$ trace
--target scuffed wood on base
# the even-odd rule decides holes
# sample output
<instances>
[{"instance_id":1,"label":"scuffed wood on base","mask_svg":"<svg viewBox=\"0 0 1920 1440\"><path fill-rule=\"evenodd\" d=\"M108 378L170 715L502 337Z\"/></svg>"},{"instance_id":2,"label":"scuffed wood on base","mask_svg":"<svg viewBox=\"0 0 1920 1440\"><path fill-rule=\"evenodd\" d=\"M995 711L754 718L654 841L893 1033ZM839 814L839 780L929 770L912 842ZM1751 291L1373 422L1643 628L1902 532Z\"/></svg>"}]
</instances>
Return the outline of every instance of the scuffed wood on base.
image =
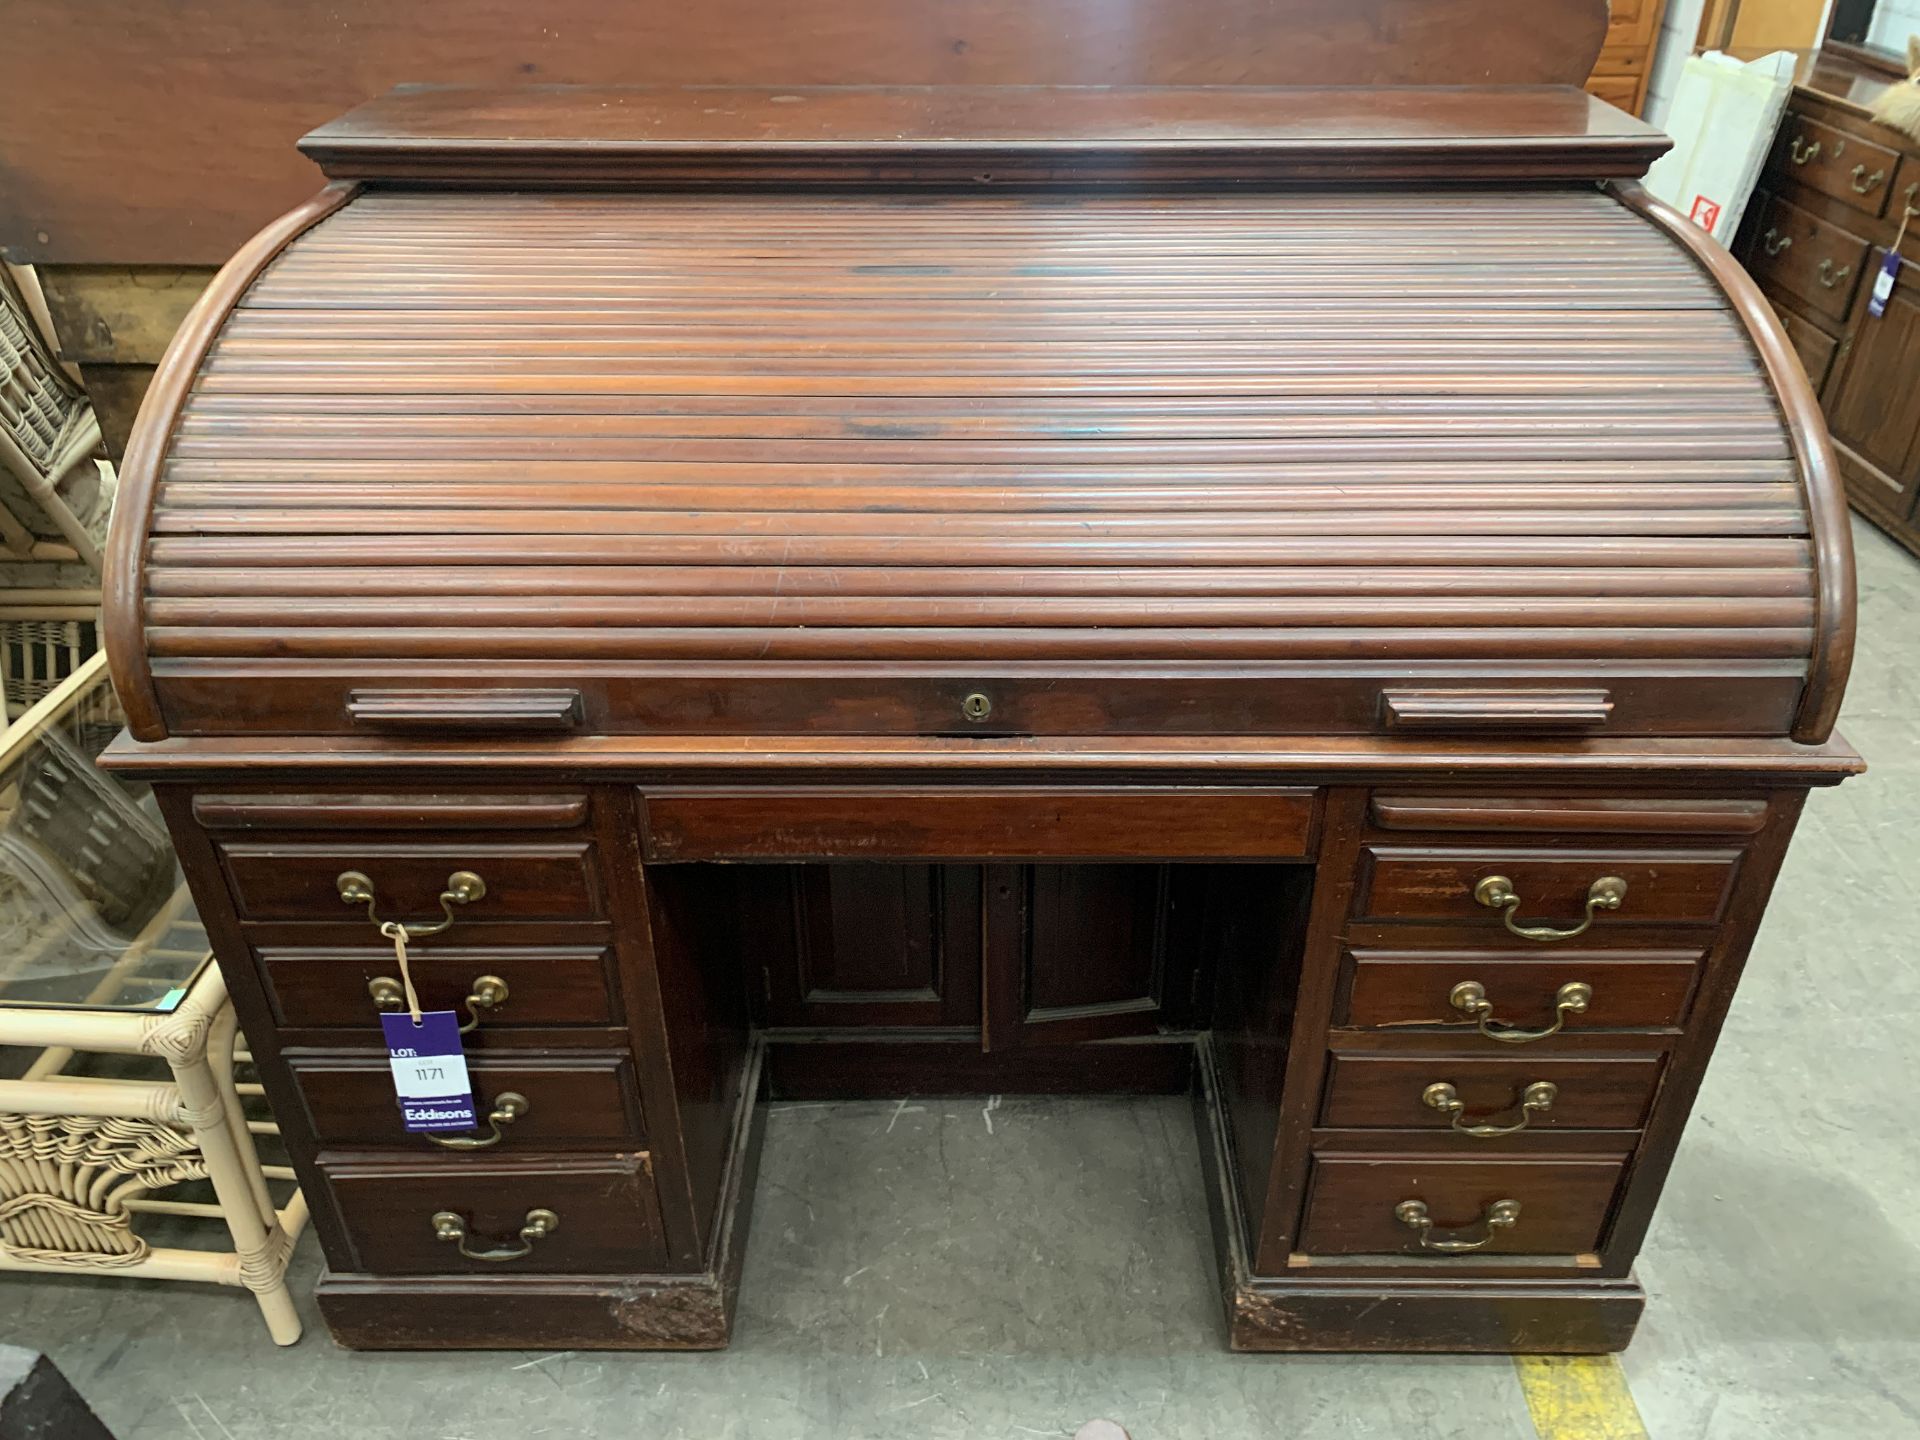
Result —
<instances>
[{"instance_id":1,"label":"scuffed wood on base","mask_svg":"<svg viewBox=\"0 0 1920 1440\"><path fill-rule=\"evenodd\" d=\"M1621 1351L1629 1344L1645 1303L1644 1291L1632 1279L1585 1282L1513 1281L1374 1281L1350 1285L1264 1281L1244 1278L1227 1293L1229 1346L1240 1352L1364 1352L1595 1354Z\"/></svg>"},{"instance_id":2,"label":"scuffed wood on base","mask_svg":"<svg viewBox=\"0 0 1920 1440\"><path fill-rule=\"evenodd\" d=\"M335 1341L349 1349L720 1349L728 1343L730 1323L727 1288L710 1275L569 1279L491 1275L427 1280L327 1274L315 1288L320 1310Z\"/></svg>"},{"instance_id":3,"label":"scuffed wood on base","mask_svg":"<svg viewBox=\"0 0 1920 1440\"><path fill-rule=\"evenodd\" d=\"M1610 1353L1627 1348L1645 1304L1644 1292L1633 1279L1398 1277L1343 1281L1321 1272L1284 1279L1251 1275L1247 1237L1233 1182L1234 1162L1220 1101L1211 1044L1204 1038L1196 1049L1195 1116L1230 1349L1242 1352Z\"/></svg>"},{"instance_id":4,"label":"scuffed wood on base","mask_svg":"<svg viewBox=\"0 0 1920 1440\"><path fill-rule=\"evenodd\" d=\"M757 1042L750 1055L706 1270L696 1274L576 1278L490 1274L425 1279L326 1273L315 1288L320 1311L335 1341L351 1350L500 1349L708 1350L726 1348L737 1299L765 1125L763 1049Z\"/></svg>"}]
</instances>

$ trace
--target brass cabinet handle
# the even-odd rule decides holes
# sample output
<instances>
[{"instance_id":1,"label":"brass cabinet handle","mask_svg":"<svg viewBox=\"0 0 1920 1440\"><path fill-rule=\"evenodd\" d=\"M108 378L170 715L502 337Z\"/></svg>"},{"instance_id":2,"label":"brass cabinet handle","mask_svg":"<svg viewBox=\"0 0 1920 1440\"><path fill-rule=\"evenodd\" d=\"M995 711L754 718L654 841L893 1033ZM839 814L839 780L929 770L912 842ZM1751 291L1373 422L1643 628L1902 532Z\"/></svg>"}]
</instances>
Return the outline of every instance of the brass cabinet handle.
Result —
<instances>
[{"instance_id":1,"label":"brass cabinet handle","mask_svg":"<svg viewBox=\"0 0 1920 1440\"><path fill-rule=\"evenodd\" d=\"M1514 919L1521 900L1508 877L1496 875L1483 878L1474 886L1473 897L1481 906L1500 910L1507 930L1518 936L1543 943L1575 938L1591 926L1599 910L1619 910L1627 892L1627 883L1619 876L1603 876L1590 884L1583 921L1573 927L1557 927L1545 925L1521 926Z\"/></svg>"},{"instance_id":2,"label":"brass cabinet handle","mask_svg":"<svg viewBox=\"0 0 1920 1440\"><path fill-rule=\"evenodd\" d=\"M1832 289L1852 273L1852 265L1836 268L1831 258L1822 260L1817 268L1816 277L1823 287Z\"/></svg>"},{"instance_id":3,"label":"brass cabinet handle","mask_svg":"<svg viewBox=\"0 0 1920 1440\"><path fill-rule=\"evenodd\" d=\"M532 1253L536 1242L550 1235L558 1228L559 1218L554 1211L535 1207L527 1212L516 1243L512 1242L482 1250L475 1250L469 1247L469 1234L465 1218L456 1212L448 1211L437 1212L431 1219L436 1240L456 1244L461 1255L470 1260L490 1262L506 1262L524 1258Z\"/></svg>"},{"instance_id":4,"label":"brass cabinet handle","mask_svg":"<svg viewBox=\"0 0 1920 1440\"><path fill-rule=\"evenodd\" d=\"M470 904L483 898L487 892L486 882L475 872L462 870L449 875L445 888L438 897L444 918L438 923L400 925L408 941L440 933L451 927L455 920L454 906ZM383 921L377 914L375 889L370 878L362 872L349 870L336 876L337 891L342 901L351 905L365 904L369 920L385 934L389 934L386 927L396 922Z\"/></svg>"},{"instance_id":5,"label":"brass cabinet handle","mask_svg":"<svg viewBox=\"0 0 1920 1440\"><path fill-rule=\"evenodd\" d=\"M1433 1223L1426 1204L1418 1199L1407 1199L1395 1206L1395 1217L1402 1225L1417 1232L1421 1248L1431 1251L1446 1254L1470 1253L1484 1249L1491 1244L1500 1230L1512 1228L1520 1218L1521 1208L1518 1202L1508 1199L1498 1200L1488 1207L1482 1219L1487 1233L1478 1240L1436 1239L1433 1235Z\"/></svg>"},{"instance_id":6,"label":"brass cabinet handle","mask_svg":"<svg viewBox=\"0 0 1920 1440\"><path fill-rule=\"evenodd\" d=\"M1592 987L1584 982L1568 982L1559 987L1555 999L1555 1019L1549 1027L1531 1030L1516 1028L1498 1020L1493 1015L1494 1007L1480 982L1468 980L1455 984L1449 996L1449 1003L1456 1009L1476 1020L1479 1031L1490 1039L1510 1043L1525 1043L1550 1037L1562 1029L1568 1016L1585 1012L1592 998Z\"/></svg>"},{"instance_id":7,"label":"brass cabinet handle","mask_svg":"<svg viewBox=\"0 0 1920 1440\"><path fill-rule=\"evenodd\" d=\"M1470 1125L1465 1123L1465 1107L1452 1083L1436 1082L1424 1087L1421 1098L1426 1106L1451 1116L1451 1129L1476 1138L1493 1138L1514 1134L1527 1129L1533 1114L1548 1114L1557 1096L1557 1086L1551 1082L1536 1081L1526 1085L1521 1094L1518 1122L1507 1125L1481 1124Z\"/></svg>"},{"instance_id":8,"label":"brass cabinet handle","mask_svg":"<svg viewBox=\"0 0 1920 1440\"><path fill-rule=\"evenodd\" d=\"M1852 189L1857 193L1864 195L1870 192L1885 180L1886 172L1883 168L1875 170L1871 176L1863 179L1865 172L1865 164L1856 164L1851 173Z\"/></svg>"},{"instance_id":9,"label":"brass cabinet handle","mask_svg":"<svg viewBox=\"0 0 1920 1440\"><path fill-rule=\"evenodd\" d=\"M468 1151L489 1148L499 1143L503 1136L502 1127L509 1125L529 1112L530 1104L525 1097L515 1092L503 1092L493 1103L486 1118L489 1128L488 1134L445 1134L433 1132L422 1132L429 1141L445 1149Z\"/></svg>"},{"instance_id":10,"label":"brass cabinet handle","mask_svg":"<svg viewBox=\"0 0 1920 1440\"><path fill-rule=\"evenodd\" d=\"M458 1028L461 1034L470 1033L480 1026L483 1012L490 1013L504 1007L510 997L509 985L500 977L489 974L475 978L463 1003L470 1018ZM368 982L368 992L376 1009L386 1013L407 1009L405 989L401 982L388 976L378 976Z\"/></svg>"},{"instance_id":11,"label":"brass cabinet handle","mask_svg":"<svg viewBox=\"0 0 1920 1440\"><path fill-rule=\"evenodd\" d=\"M1767 256L1776 256L1792 246L1792 237L1781 235L1777 228L1769 228L1762 238L1762 246Z\"/></svg>"},{"instance_id":12,"label":"brass cabinet handle","mask_svg":"<svg viewBox=\"0 0 1920 1440\"><path fill-rule=\"evenodd\" d=\"M1807 146L1803 137L1795 136L1790 143L1789 149L1793 164L1804 166L1818 157L1823 149L1819 141Z\"/></svg>"}]
</instances>

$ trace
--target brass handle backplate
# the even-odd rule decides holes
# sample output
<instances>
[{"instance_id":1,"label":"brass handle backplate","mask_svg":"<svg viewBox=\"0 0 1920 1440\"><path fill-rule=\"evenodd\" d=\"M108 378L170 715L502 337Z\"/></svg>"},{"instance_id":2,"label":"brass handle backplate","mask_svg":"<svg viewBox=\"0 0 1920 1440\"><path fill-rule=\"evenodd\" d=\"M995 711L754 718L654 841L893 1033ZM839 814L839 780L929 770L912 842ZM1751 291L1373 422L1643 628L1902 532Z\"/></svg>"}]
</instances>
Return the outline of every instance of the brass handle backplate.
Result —
<instances>
[{"instance_id":1,"label":"brass handle backplate","mask_svg":"<svg viewBox=\"0 0 1920 1440\"><path fill-rule=\"evenodd\" d=\"M1832 259L1828 258L1821 261L1816 271L1816 278L1824 288L1833 289L1852 273L1852 265L1836 268Z\"/></svg>"},{"instance_id":2,"label":"brass handle backplate","mask_svg":"<svg viewBox=\"0 0 1920 1440\"><path fill-rule=\"evenodd\" d=\"M1864 195L1869 193L1885 180L1886 172L1884 168L1875 170L1870 177L1865 175L1866 168L1864 164L1856 164L1851 173L1851 182L1853 190L1857 193Z\"/></svg>"},{"instance_id":3,"label":"brass handle backplate","mask_svg":"<svg viewBox=\"0 0 1920 1440\"><path fill-rule=\"evenodd\" d=\"M460 870L449 875L445 888L438 897L444 918L439 922L424 924L400 924L407 942L440 933L451 927L455 920L454 906L470 904L484 898L488 890L482 877L472 871ZM383 921L377 914L375 889L372 880L363 872L348 870L336 876L336 889L342 901L351 905L365 905L369 919L383 934L389 934L387 926L396 922Z\"/></svg>"},{"instance_id":4,"label":"brass handle backplate","mask_svg":"<svg viewBox=\"0 0 1920 1440\"><path fill-rule=\"evenodd\" d=\"M515 1092L503 1092L493 1103L486 1117L489 1129L485 1135L477 1132L471 1134L424 1132L425 1138L434 1144L446 1149L468 1151L489 1148L499 1143L503 1136L502 1127L509 1125L529 1112L530 1104L525 1097Z\"/></svg>"},{"instance_id":5,"label":"brass handle backplate","mask_svg":"<svg viewBox=\"0 0 1920 1440\"><path fill-rule=\"evenodd\" d=\"M1762 238L1762 246L1767 256L1775 256L1790 248L1793 242L1791 237L1781 235L1777 228L1769 228Z\"/></svg>"},{"instance_id":6,"label":"brass handle backplate","mask_svg":"<svg viewBox=\"0 0 1920 1440\"><path fill-rule=\"evenodd\" d=\"M1493 1138L1514 1134L1527 1129L1533 1114L1548 1114L1557 1096L1557 1086L1551 1082L1536 1081L1524 1086L1519 1103L1519 1118L1516 1123L1505 1125L1465 1123L1465 1107L1452 1083L1436 1082L1424 1087L1421 1098L1426 1106L1451 1116L1451 1129L1476 1138Z\"/></svg>"},{"instance_id":7,"label":"brass handle backplate","mask_svg":"<svg viewBox=\"0 0 1920 1440\"><path fill-rule=\"evenodd\" d=\"M1571 927L1540 925L1521 926L1514 917L1522 901L1508 877L1493 874L1478 881L1473 890L1473 897L1480 905L1501 911L1506 929L1517 936L1544 943L1570 939L1582 934L1593 924L1598 910L1614 911L1620 909L1627 892L1627 883L1619 876L1602 876L1589 886L1583 921Z\"/></svg>"},{"instance_id":8,"label":"brass handle backplate","mask_svg":"<svg viewBox=\"0 0 1920 1440\"><path fill-rule=\"evenodd\" d=\"M536 1243L558 1229L559 1218L555 1212L541 1207L526 1211L525 1221L518 1233L518 1240L482 1250L470 1249L467 1223L464 1216L452 1211L437 1212L432 1218L433 1232L437 1240L457 1245L460 1254L469 1260L491 1262L506 1262L521 1259L531 1254Z\"/></svg>"},{"instance_id":9,"label":"brass handle backplate","mask_svg":"<svg viewBox=\"0 0 1920 1440\"><path fill-rule=\"evenodd\" d=\"M504 1007L510 997L509 985L500 977L489 974L474 979L464 1002L470 1018L459 1027L459 1033L466 1034L478 1028L482 1019L482 1012L490 1013ZM368 982L368 992L376 1009L386 1013L407 1009L405 989L400 981L388 976L377 976Z\"/></svg>"},{"instance_id":10,"label":"brass handle backplate","mask_svg":"<svg viewBox=\"0 0 1920 1440\"><path fill-rule=\"evenodd\" d=\"M1818 157L1822 149L1821 142L1815 142L1808 146L1803 137L1795 136L1790 143L1789 149L1793 164L1804 166Z\"/></svg>"},{"instance_id":11,"label":"brass handle backplate","mask_svg":"<svg viewBox=\"0 0 1920 1440\"><path fill-rule=\"evenodd\" d=\"M1494 1040L1510 1043L1525 1043L1550 1037L1562 1029L1569 1015L1583 1013L1592 999L1592 987L1584 982L1568 982L1559 987L1555 999L1555 1019L1549 1027L1531 1030L1514 1027L1493 1017L1494 1007L1480 982L1470 980L1457 983L1450 992L1449 1001L1453 1008L1474 1019L1481 1033Z\"/></svg>"},{"instance_id":12,"label":"brass handle backplate","mask_svg":"<svg viewBox=\"0 0 1920 1440\"><path fill-rule=\"evenodd\" d=\"M1415 1199L1401 1201L1395 1208L1395 1217L1404 1226L1415 1231L1422 1249L1445 1254L1469 1253L1484 1249L1494 1241L1498 1231L1511 1228L1517 1224L1521 1211L1520 1204L1510 1199L1499 1200L1490 1205L1481 1219L1487 1233L1477 1240L1434 1239L1432 1220L1425 1202Z\"/></svg>"}]
</instances>

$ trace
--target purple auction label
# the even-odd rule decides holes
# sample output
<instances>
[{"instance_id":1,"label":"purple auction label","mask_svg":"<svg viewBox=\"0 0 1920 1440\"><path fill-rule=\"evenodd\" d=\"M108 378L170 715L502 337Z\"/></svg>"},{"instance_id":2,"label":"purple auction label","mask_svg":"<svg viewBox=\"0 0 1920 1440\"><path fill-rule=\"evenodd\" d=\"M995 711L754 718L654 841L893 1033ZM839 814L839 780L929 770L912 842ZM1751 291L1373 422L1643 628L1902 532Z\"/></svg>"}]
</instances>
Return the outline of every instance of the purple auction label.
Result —
<instances>
[{"instance_id":1,"label":"purple auction label","mask_svg":"<svg viewBox=\"0 0 1920 1440\"><path fill-rule=\"evenodd\" d=\"M1869 301L1869 314L1875 318L1883 317L1903 262L1902 258L1897 252L1889 251L1884 257L1879 270L1876 274Z\"/></svg>"},{"instance_id":2,"label":"purple auction label","mask_svg":"<svg viewBox=\"0 0 1920 1440\"><path fill-rule=\"evenodd\" d=\"M425 1012L417 1026L407 1012L380 1016L404 1127L409 1132L477 1129L478 1122L456 1014L452 1011Z\"/></svg>"}]
</instances>

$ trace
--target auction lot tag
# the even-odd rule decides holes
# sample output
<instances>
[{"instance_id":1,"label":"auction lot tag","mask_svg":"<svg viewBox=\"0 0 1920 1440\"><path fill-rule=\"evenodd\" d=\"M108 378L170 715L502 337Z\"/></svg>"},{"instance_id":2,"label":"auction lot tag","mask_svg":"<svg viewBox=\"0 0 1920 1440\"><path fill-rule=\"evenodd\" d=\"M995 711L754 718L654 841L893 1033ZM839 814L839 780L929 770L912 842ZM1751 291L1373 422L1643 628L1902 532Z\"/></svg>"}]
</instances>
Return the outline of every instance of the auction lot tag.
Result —
<instances>
[{"instance_id":1,"label":"auction lot tag","mask_svg":"<svg viewBox=\"0 0 1920 1440\"><path fill-rule=\"evenodd\" d=\"M422 1012L421 1023L416 1025L408 1013L384 1014L380 1017L405 1130L412 1132L478 1129L478 1121L455 1011Z\"/></svg>"}]
</instances>

